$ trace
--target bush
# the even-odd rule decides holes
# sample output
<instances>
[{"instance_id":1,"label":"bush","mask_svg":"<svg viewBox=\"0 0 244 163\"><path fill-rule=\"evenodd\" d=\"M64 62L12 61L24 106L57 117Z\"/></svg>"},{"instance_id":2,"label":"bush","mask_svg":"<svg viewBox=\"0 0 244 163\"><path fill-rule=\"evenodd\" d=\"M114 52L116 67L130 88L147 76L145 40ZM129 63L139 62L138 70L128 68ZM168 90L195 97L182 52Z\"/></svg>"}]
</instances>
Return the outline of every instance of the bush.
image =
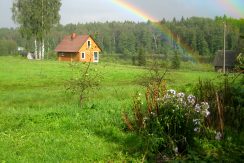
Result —
<instances>
[{"instance_id":1,"label":"bush","mask_svg":"<svg viewBox=\"0 0 244 163\"><path fill-rule=\"evenodd\" d=\"M169 156L174 157L180 154L186 153L188 146L194 144L194 137L200 137L211 130L204 126L205 119L210 114L209 110L208 112L209 106L207 102L197 103L195 96L192 95L186 96L183 92L177 93L173 90L166 90L166 85L164 81L159 84L155 83L150 84L147 88L146 97L146 104L143 104L143 102L141 94L137 94L134 98L133 111L133 117L129 118L128 112L123 114L123 119L128 129L128 130L136 132L143 137L145 142L146 142L145 153L148 157L154 157L157 155L160 157L157 159L164 159Z\"/></svg>"},{"instance_id":2,"label":"bush","mask_svg":"<svg viewBox=\"0 0 244 163\"><path fill-rule=\"evenodd\" d=\"M97 89L100 84L102 77L101 73L95 68L90 68L91 63L90 62L88 63L83 63L87 66L85 67L81 67L81 69L78 67L77 66L75 62L75 64L71 63L71 67L76 70L77 69L78 71L78 75L72 78L67 82L66 86L66 90L74 95L78 95L80 104L82 104L83 100L89 95L89 92L96 88Z\"/></svg>"},{"instance_id":3,"label":"bush","mask_svg":"<svg viewBox=\"0 0 244 163\"><path fill-rule=\"evenodd\" d=\"M198 97L198 100L204 100L209 102L211 114L209 121L210 126L215 128L223 133L224 131L224 125L226 125L237 131L240 131L244 129L243 120L244 122L244 108L243 110L244 102L243 98L244 96L244 77L242 76L237 80L239 76L228 74L230 75L218 76L218 81L210 80L201 80L195 85L194 92Z\"/></svg>"}]
</instances>

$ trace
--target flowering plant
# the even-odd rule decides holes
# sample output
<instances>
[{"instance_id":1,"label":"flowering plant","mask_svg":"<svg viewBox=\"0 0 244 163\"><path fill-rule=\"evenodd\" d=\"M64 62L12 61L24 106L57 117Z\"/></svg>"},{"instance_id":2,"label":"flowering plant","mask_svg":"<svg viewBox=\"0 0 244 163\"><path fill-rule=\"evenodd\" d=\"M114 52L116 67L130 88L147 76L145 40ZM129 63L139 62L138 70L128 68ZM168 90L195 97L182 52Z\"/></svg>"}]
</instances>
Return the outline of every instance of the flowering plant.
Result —
<instances>
[{"instance_id":1,"label":"flowering plant","mask_svg":"<svg viewBox=\"0 0 244 163\"><path fill-rule=\"evenodd\" d=\"M204 125L205 118L210 115L208 102L202 102L198 103L197 98L193 95L187 95L182 92L177 93L174 89L167 90L165 82L158 84L152 84L148 86L146 94L146 102L144 106L142 103L141 93L135 97L133 109L134 113L134 120L129 120L128 116L124 115L124 121L127 125L130 130L134 130L145 136L145 141L148 141L148 145L147 149L150 149L155 152L155 151L159 152L163 151L165 153L176 155L183 153L187 150L188 145L192 145L194 142L194 137L200 137L205 131L207 129Z\"/></svg>"}]
</instances>

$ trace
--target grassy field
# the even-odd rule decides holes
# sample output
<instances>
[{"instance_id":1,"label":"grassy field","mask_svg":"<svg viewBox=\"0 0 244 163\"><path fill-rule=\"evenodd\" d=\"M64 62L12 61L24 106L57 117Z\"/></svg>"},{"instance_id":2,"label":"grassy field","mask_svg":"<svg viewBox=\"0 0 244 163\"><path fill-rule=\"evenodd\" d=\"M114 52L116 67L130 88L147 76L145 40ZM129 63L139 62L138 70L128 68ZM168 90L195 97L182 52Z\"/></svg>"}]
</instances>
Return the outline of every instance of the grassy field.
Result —
<instances>
[{"instance_id":1,"label":"grassy field","mask_svg":"<svg viewBox=\"0 0 244 163\"><path fill-rule=\"evenodd\" d=\"M53 162L66 161L79 162L102 161L129 161L138 162L143 158L140 146L140 140L134 135L123 131L124 125L121 119L121 113L125 110L131 109L132 101L132 97L136 91L144 91L143 87L137 83L148 71L140 67L107 63L101 63L91 66L99 70L103 75L101 87L90 94L88 99L80 106L76 98L72 96L65 91L65 82L77 73L70 67L70 63L53 61L29 61L25 59L16 57L0 57L0 160L3 162ZM214 78L217 74L210 71L196 71L183 70L179 71L170 71L166 76L168 87L186 91L190 91L191 87L199 78Z\"/></svg>"}]
</instances>

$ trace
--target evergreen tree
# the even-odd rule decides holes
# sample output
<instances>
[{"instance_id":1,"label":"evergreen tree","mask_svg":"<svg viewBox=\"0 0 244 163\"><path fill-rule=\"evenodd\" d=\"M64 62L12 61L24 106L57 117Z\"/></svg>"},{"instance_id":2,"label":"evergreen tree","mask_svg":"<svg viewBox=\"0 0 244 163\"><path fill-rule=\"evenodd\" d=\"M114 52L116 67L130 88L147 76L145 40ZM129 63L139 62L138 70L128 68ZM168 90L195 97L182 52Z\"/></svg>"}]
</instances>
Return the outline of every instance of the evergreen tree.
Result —
<instances>
[{"instance_id":1,"label":"evergreen tree","mask_svg":"<svg viewBox=\"0 0 244 163\"><path fill-rule=\"evenodd\" d=\"M140 48L138 56L138 62L139 66L143 66L146 65L146 57L145 50L142 48Z\"/></svg>"},{"instance_id":2,"label":"evergreen tree","mask_svg":"<svg viewBox=\"0 0 244 163\"><path fill-rule=\"evenodd\" d=\"M171 68L175 69L179 69L180 67L180 60L177 50L176 52L175 50L174 55L171 60Z\"/></svg>"}]
</instances>

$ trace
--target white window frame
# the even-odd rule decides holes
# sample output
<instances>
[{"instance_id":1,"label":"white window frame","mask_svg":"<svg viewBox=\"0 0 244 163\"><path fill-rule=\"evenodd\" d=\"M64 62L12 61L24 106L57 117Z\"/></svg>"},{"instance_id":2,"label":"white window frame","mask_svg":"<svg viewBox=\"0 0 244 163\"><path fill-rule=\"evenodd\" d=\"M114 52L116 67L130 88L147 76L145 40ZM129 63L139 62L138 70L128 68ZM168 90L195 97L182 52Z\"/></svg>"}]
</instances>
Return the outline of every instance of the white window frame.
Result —
<instances>
[{"instance_id":1,"label":"white window frame","mask_svg":"<svg viewBox=\"0 0 244 163\"><path fill-rule=\"evenodd\" d=\"M92 45L91 40L88 40L87 43L87 48L91 48ZM90 45L89 47L89 43L90 41Z\"/></svg>"},{"instance_id":2,"label":"white window frame","mask_svg":"<svg viewBox=\"0 0 244 163\"><path fill-rule=\"evenodd\" d=\"M83 61L86 57L86 53L85 52L81 52L81 58ZM84 59L82 55L82 54L84 54Z\"/></svg>"},{"instance_id":3,"label":"white window frame","mask_svg":"<svg viewBox=\"0 0 244 163\"><path fill-rule=\"evenodd\" d=\"M98 51L94 51L93 54L93 62L98 62L99 60L99 52ZM95 61L95 53L97 53L97 59Z\"/></svg>"}]
</instances>

